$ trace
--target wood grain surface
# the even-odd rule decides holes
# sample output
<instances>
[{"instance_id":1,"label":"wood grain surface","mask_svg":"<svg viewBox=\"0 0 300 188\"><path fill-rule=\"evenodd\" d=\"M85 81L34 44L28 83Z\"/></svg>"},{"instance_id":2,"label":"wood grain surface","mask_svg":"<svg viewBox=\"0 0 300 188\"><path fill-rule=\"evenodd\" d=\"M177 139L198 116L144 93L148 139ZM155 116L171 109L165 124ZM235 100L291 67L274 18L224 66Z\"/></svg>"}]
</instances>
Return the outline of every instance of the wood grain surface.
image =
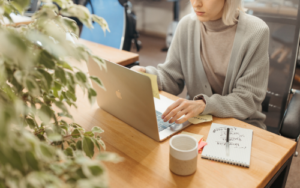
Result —
<instances>
[{"instance_id":1,"label":"wood grain surface","mask_svg":"<svg viewBox=\"0 0 300 188\"><path fill-rule=\"evenodd\" d=\"M78 42L84 45L90 49L93 53L93 54L98 56L106 60L125 66L133 63L139 60L139 55L134 53L114 48L100 44L89 41L82 39L78 39Z\"/></svg>"},{"instance_id":2,"label":"wood grain surface","mask_svg":"<svg viewBox=\"0 0 300 188\"><path fill-rule=\"evenodd\" d=\"M182 187L246 187L263 187L267 184L280 168L295 151L296 143L293 141L256 127L233 118L220 118L214 117L213 122L223 124L251 129L254 131L252 146L251 159L250 168L246 168L213 161L205 159L201 159L201 154L198 155L198 162L197 171L192 175L183 177L173 174L169 169L169 139L162 142L157 142L128 125L110 114L99 108L97 104L90 105L86 97L78 89L78 109L70 109L75 121L88 130L95 126L99 126L105 131L102 135L108 151L117 153L125 159L123 162L117 164L109 163L105 163L109 174L110 186L113 188L132 188L163 187L161 188ZM190 126L183 131L204 135L204 140L206 140L212 122L210 122ZM167 93L162 92L160 93L176 101L177 97Z\"/></svg>"}]
</instances>

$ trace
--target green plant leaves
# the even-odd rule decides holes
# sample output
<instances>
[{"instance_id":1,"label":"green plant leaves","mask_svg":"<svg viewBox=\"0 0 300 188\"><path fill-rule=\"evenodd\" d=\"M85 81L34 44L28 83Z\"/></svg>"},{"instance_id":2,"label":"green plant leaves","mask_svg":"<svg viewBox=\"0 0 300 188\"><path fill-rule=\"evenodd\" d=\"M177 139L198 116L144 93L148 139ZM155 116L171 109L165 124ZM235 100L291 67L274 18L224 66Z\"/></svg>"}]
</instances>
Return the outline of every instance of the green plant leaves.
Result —
<instances>
[{"instance_id":1,"label":"green plant leaves","mask_svg":"<svg viewBox=\"0 0 300 188\"><path fill-rule=\"evenodd\" d=\"M77 150L75 149L77 149L75 144L73 143L69 145L71 146L70 147L75 151Z\"/></svg>"},{"instance_id":2,"label":"green plant leaves","mask_svg":"<svg viewBox=\"0 0 300 188\"><path fill-rule=\"evenodd\" d=\"M67 108L63 102L60 101L56 101L54 102L57 107L61 109L64 113L69 113Z\"/></svg>"},{"instance_id":3,"label":"green plant leaves","mask_svg":"<svg viewBox=\"0 0 300 188\"><path fill-rule=\"evenodd\" d=\"M54 69L55 67L55 62L52 56L46 51L44 50L40 52L39 57L39 63L43 65L47 68L50 69Z\"/></svg>"},{"instance_id":4,"label":"green plant leaves","mask_svg":"<svg viewBox=\"0 0 300 188\"><path fill-rule=\"evenodd\" d=\"M0 180L0 188L6 188L7 186L5 184L4 180Z\"/></svg>"},{"instance_id":5,"label":"green plant leaves","mask_svg":"<svg viewBox=\"0 0 300 188\"><path fill-rule=\"evenodd\" d=\"M97 141L104 150L106 150L106 146L104 142L102 141L104 140L98 139L97 140Z\"/></svg>"},{"instance_id":6,"label":"green plant leaves","mask_svg":"<svg viewBox=\"0 0 300 188\"><path fill-rule=\"evenodd\" d=\"M24 14L23 13L26 7L27 8L29 6L30 2L30 0L15 0L10 3L17 9L20 14Z\"/></svg>"},{"instance_id":7,"label":"green plant leaves","mask_svg":"<svg viewBox=\"0 0 300 188\"><path fill-rule=\"evenodd\" d=\"M105 35L107 29L108 32L110 32L107 22L103 18L96 15L92 15L92 17L93 21L94 21L100 25Z\"/></svg>"},{"instance_id":8,"label":"green plant leaves","mask_svg":"<svg viewBox=\"0 0 300 188\"><path fill-rule=\"evenodd\" d=\"M94 135L94 133L90 131L88 131L84 133L84 136L93 137Z\"/></svg>"},{"instance_id":9,"label":"green plant leaves","mask_svg":"<svg viewBox=\"0 0 300 188\"><path fill-rule=\"evenodd\" d=\"M77 141L76 146L76 147L78 150L82 150L82 141L81 140Z\"/></svg>"},{"instance_id":10,"label":"green plant leaves","mask_svg":"<svg viewBox=\"0 0 300 188\"><path fill-rule=\"evenodd\" d=\"M90 130L94 133L102 133L105 131L99 127L95 126Z\"/></svg>"},{"instance_id":11,"label":"green plant leaves","mask_svg":"<svg viewBox=\"0 0 300 188\"><path fill-rule=\"evenodd\" d=\"M91 15L89 11L86 7L77 5L72 5L65 9L62 9L61 12L64 16L72 17L73 16L77 17L84 25L90 28L94 27L92 25Z\"/></svg>"},{"instance_id":12,"label":"green plant leaves","mask_svg":"<svg viewBox=\"0 0 300 188\"><path fill-rule=\"evenodd\" d=\"M87 78L85 74L82 72L80 71L76 73L75 76L78 81L85 84L87 82Z\"/></svg>"},{"instance_id":13,"label":"green plant leaves","mask_svg":"<svg viewBox=\"0 0 300 188\"><path fill-rule=\"evenodd\" d=\"M44 157L49 160L51 160L55 157L53 148L43 143L40 143L39 148L42 155Z\"/></svg>"},{"instance_id":14,"label":"green plant leaves","mask_svg":"<svg viewBox=\"0 0 300 188\"><path fill-rule=\"evenodd\" d=\"M36 121L30 118L26 118L26 122L29 126L32 130L33 129L37 127L37 125Z\"/></svg>"},{"instance_id":15,"label":"green plant leaves","mask_svg":"<svg viewBox=\"0 0 300 188\"><path fill-rule=\"evenodd\" d=\"M7 152L8 154L7 159L9 159L8 161L11 165L13 168L17 169L22 172L24 172L24 162L21 157L23 157L23 153L19 152L14 149L8 149Z\"/></svg>"},{"instance_id":16,"label":"green plant leaves","mask_svg":"<svg viewBox=\"0 0 300 188\"><path fill-rule=\"evenodd\" d=\"M123 158L118 155L114 153L108 152L101 152L97 155L97 159L99 159L103 161L107 161L117 163L123 161Z\"/></svg>"},{"instance_id":17,"label":"green plant leaves","mask_svg":"<svg viewBox=\"0 0 300 188\"><path fill-rule=\"evenodd\" d=\"M85 136L83 139L83 150L88 157L92 158L94 154L94 144L92 140L91 139L91 138Z\"/></svg>"},{"instance_id":18,"label":"green plant leaves","mask_svg":"<svg viewBox=\"0 0 300 188\"><path fill-rule=\"evenodd\" d=\"M76 34L78 37L79 33L79 29L75 21L72 19L65 17L61 17L61 20L66 29L67 32L70 32Z\"/></svg>"},{"instance_id":19,"label":"green plant leaves","mask_svg":"<svg viewBox=\"0 0 300 188\"><path fill-rule=\"evenodd\" d=\"M75 79L72 73L68 72L67 73L67 79L69 83L69 91L72 84L73 86L75 83ZM74 92L76 90L73 90L73 94Z\"/></svg>"},{"instance_id":20,"label":"green plant leaves","mask_svg":"<svg viewBox=\"0 0 300 188\"><path fill-rule=\"evenodd\" d=\"M4 61L0 56L0 82L1 86L4 82L6 82L7 75L6 72L4 62Z\"/></svg>"},{"instance_id":21,"label":"green plant leaves","mask_svg":"<svg viewBox=\"0 0 300 188\"><path fill-rule=\"evenodd\" d=\"M62 67L71 71L73 71L73 68L67 63L63 61L59 62L59 65L63 66Z\"/></svg>"},{"instance_id":22,"label":"green plant leaves","mask_svg":"<svg viewBox=\"0 0 300 188\"><path fill-rule=\"evenodd\" d=\"M53 81L52 77L50 73L42 69L38 69L38 72L43 76L46 81L47 85L47 89L51 88L52 81Z\"/></svg>"},{"instance_id":23,"label":"green plant leaves","mask_svg":"<svg viewBox=\"0 0 300 188\"><path fill-rule=\"evenodd\" d=\"M95 101L97 95L96 91L92 88L89 88L88 91L88 97L91 104L93 104Z\"/></svg>"},{"instance_id":24,"label":"green plant leaves","mask_svg":"<svg viewBox=\"0 0 300 188\"><path fill-rule=\"evenodd\" d=\"M83 128L78 124L73 122L74 123L72 123L69 125L75 128Z\"/></svg>"},{"instance_id":25,"label":"green plant leaves","mask_svg":"<svg viewBox=\"0 0 300 188\"><path fill-rule=\"evenodd\" d=\"M67 82L65 71L61 68L60 67L56 67L55 70L55 74L56 78L58 78L61 82L64 86Z\"/></svg>"},{"instance_id":26,"label":"green plant leaves","mask_svg":"<svg viewBox=\"0 0 300 188\"><path fill-rule=\"evenodd\" d=\"M76 44L76 48L77 56L78 59L83 60L87 62L88 62L90 57L92 56L90 50L84 46L80 44Z\"/></svg>"},{"instance_id":27,"label":"green plant leaves","mask_svg":"<svg viewBox=\"0 0 300 188\"><path fill-rule=\"evenodd\" d=\"M77 129L74 129L71 134L73 138L80 138L82 136L81 132Z\"/></svg>"},{"instance_id":28,"label":"green plant leaves","mask_svg":"<svg viewBox=\"0 0 300 188\"><path fill-rule=\"evenodd\" d=\"M27 52L28 49L27 46L26 42L23 40L21 40L23 39L19 36L15 34L17 33L11 32L7 35L7 37L12 44L15 44L19 51L24 53Z\"/></svg>"},{"instance_id":29,"label":"green plant leaves","mask_svg":"<svg viewBox=\"0 0 300 188\"><path fill-rule=\"evenodd\" d=\"M90 76L90 79L96 83L97 83L97 85L106 91L106 89L103 84L99 78L94 76Z\"/></svg>"},{"instance_id":30,"label":"green plant leaves","mask_svg":"<svg viewBox=\"0 0 300 188\"><path fill-rule=\"evenodd\" d=\"M48 134L47 133L47 138L52 141L61 141L62 140L62 136L59 134L55 132L53 132Z\"/></svg>"},{"instance_id":31,"label":"green plant leaves","mask_svg":"<svg viewBox=\"0 0 300 188\"><path fill-rule=\"evenodd\" d=\"M66 96L74 101L78 100L77 99L77 98L74 94L74 93L68 90L66 93Z\"/></svg>"},{"instance_id":32,"label":"green plant leaves","mask_svg":"<svg viewBox=\"0 0 300 188\"><path fill-rule=\"evenodd\" d=\"M72 157L74 154L73 155L73 151L69 146L68 148L64 150L64 153L68 156Z\"/></svg>"},{"instance_id":33,"label":"green plant leaves","mask_svg":"<svg viewBox=\"0 0 300 188\"><path fill-rule=\"evenodd\" d=\"M102 60L104 59L97 57L99 56L95 56L93 55L92 57L94 61L98 64L99 68L102 70L103 67L107 72L107 68L105 60Z\"/></svg>"},{"instance_id":34,"label":"green plant leaves","mask_svg":"<svg viewBox=\"0 0 300 188\"><path fill-rule=\"evenodd\" d=\"M101 167L96 165L91 165L93 166L88 166L89 169L93 176L97 176L101 175L104 171L102 167L101 169Z\"/></svg>"},{"instance_id":35,"label":"green plant leaves","mask_svg":"<svg viewBox=\"0 0 300 188\"><path fill-rule=\"evenodd\" d=\"M29 167L33 170L37 170L41 169L39 167L39 163L36 158L33 152L32 151L29 151L25 152L25 157Z\"/></svg>"},{"instance_id":36,"label":"green plant leaves","mask_svg":"<svg viewBox=\"0 0 300 188\"><path fill-rule=\"evenodd\" d=\"M53 2L54 2L58 5L63 9L65 8L67 3L66 2L68 1L60 0L53 0Z\"/></svg>"},{"instance_id":37,"label":"green plant leaves","mask_svg":"<svg viewBox=\"0 0 300 188\"><path fill-rule=\"evenodd\" d=\"M22 71L18 70L14 73L14 76L18 83L22 85L23 83L23 75Z\"/></svg>"},{"instance_id":38,"label":"green plant leaves","mask_svg":"<svg viewBox=\"0 0 300 188\"><path fill-rule=\"evenodd\" d=\"M38 110L38 114L41 119L44 123L46 123L50 122L50 121L53 116L53 111L46 105L42 105L39 111Z\"/></svg>"},{"instance_id":39,"label":"green plant leaves","mask_svg":"<svg viewBox=\"0 0 300 188\"><path fill-rule=\"evenodd\" d=\"M28 90L30 94L36 97L38 97L40 94L40 89L38 85L35 80L29 77L27 77L25 81L25 85Z\"/></svg>"},{"instance_id":40,"label":"green plant leaves","mask_svg":"<svg viewBox=\"0 0 300 188\"><path fill-rule=\"evenodd\" d=\"M100 152L101 150L101 149L100 145L95 138L92 138L92 140L98 149Z\"/></svg>"},{"instance_id":41,"label":"green plant leaves","mask_svg":"<svg viewBox=\"0 0 300 188\"><path fill-rule=\"evenodd\" d=\"M86 187L81 185L92 185L87 187L107 187L105 170L99 160L93 158L95 146L100 150L105 149L105 145L98 135L104 131L97 126L86 132L83 127L75 123L68 124L58 116L72 117L68 111L68 105L76 105L76 89L79 85L88 96L91 102L96 99L96 92L90 85L89 78L105 90L104 85L98 77L90 77L80 69L75 70L69 60L87 61L94 59L101 69L107 69L105 61L98 57L92 55L91 51L81 45L72 43L66 39L66 31L70 32L73 37L78 33L78 28L73 20L60 16L63 14L78 17L85 24L92 28L92 20L100 24L104 31L109 30L108 26L105 20L99 17L91 15L86 7L73 5L72 0L45 0L39 10L33 17L33 22L29 25L16 28L9 26L0 28L0 55L0 120L1 124L0 129L0 187ZM31 0L0 0L0 17L6 17L13 22L9 14L23 12L28 6ZM53 2L57 3L62 8L60 11ZM54 105L55 111L51 109Z\"/></svg>"}]
</instances>

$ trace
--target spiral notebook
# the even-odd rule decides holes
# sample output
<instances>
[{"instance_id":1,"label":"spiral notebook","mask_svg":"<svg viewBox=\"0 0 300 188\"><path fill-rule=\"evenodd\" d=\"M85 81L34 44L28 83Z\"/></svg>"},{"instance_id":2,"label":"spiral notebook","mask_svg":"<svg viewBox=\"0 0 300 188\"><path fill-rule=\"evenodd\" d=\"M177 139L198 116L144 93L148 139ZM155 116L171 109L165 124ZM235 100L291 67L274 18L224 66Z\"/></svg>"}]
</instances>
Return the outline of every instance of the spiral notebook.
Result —
<instances>
[{"instance_id":1,"label":"spiral notebook","mask_svg":"<svg viewBox=\"0 0 300 188\"><path fill-rule=\"evenodd\" d=\"M241 166L249 168L250 164L251 148L252 144L253 130L236 127L225 125L213 123L210 129L207 140L207 146L203 150L202 154L202 158L223 162L227 163ZM226 134L227 128L230 128L229 143L229 155L226 154Z\"/></svg>"}]
</instances>

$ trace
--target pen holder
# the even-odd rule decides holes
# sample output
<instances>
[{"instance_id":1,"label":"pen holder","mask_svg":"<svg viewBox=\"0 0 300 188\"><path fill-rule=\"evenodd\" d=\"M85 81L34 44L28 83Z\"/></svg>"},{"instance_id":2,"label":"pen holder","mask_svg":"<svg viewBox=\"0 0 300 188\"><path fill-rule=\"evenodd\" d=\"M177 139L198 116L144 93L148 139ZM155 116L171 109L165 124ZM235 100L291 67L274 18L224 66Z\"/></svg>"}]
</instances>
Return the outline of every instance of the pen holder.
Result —
<instances>
[{"instance_id":1,"label":"pen holder","mask_svg":"<svg viewBox=\"0 0 300 188\"><path fill-rule=\"evenodd\" d=\"M173 136L170 140L170 152L169 167L172 172L178 175L185 176L193 174L196 170L197 169L198 145L197 140L191 136L187 135L175 135L177 136Z\"/></svg>"}]
</instances>

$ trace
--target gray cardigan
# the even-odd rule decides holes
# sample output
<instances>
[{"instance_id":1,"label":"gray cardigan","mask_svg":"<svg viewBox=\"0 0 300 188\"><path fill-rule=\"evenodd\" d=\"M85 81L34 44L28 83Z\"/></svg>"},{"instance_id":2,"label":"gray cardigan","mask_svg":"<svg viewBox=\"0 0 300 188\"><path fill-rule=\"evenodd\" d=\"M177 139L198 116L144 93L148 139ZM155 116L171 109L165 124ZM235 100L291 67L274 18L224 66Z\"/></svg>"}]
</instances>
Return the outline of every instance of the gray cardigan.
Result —
<instances>
[{"instance_id":1,"label":"gray cardigan","mask_svg":"<svg viewBox=\"0 0 300 188\"><path fill-rule=\"evenodd\" d=\"M192 99L196 100L200 96L204 97L206 103L206 107L202 114L210 114L219 117L233 117L262 128L266 129L264 122L265 116L261 111L261 104L265 97L267 89L269 70L269 58L268 54L269 40L269 29L265 22L258 18L247 14L241 11L239 19L231 56L224 84L222 95L213 94L201 61L200 52L200 21L188 15L181 19L178 26L167 55L165 63L159 64L157 68L150 66L146 68L146 72L157 75L159 89L170 93L176 95L180 94L186 83L188 94L187 99Z\"/></svg>"}]
</instances>

